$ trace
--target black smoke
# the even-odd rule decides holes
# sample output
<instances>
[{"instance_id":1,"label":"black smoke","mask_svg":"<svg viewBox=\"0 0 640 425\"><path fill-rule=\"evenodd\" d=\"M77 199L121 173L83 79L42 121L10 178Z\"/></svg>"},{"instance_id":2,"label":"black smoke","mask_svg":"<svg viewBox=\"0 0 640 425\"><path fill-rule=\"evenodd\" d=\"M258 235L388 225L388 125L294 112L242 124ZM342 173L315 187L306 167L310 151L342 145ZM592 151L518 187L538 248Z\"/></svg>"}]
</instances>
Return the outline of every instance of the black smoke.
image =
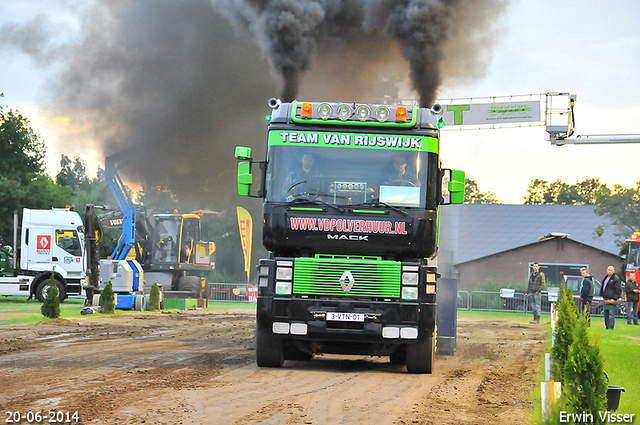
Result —
<instances>
[{"instance_id":1,"label":"black smoke","mask_svg":"<svg viewBox=\"0 0 640 425\"><path fill-rule=\"evenodd\" d=\"M362 57L358 68L364 76L352 75L351 80L370 79L366 71L379 61L381 49L397 48L408 63L412 85L418 94L421 106L432 106L443 81L442 67L448 58L447 50L466 53L464 68L482 67L491 58L486 56L487 39L476 35L483 32L490 33L493 22L504 8L507 1L476 0L247 0L212 1L217 9L231 19L239 32L252 34L282 82L281 99L289 101L298 95L302 74L312 68L313 61L319 57L327 58L332 53ZM473 53L474 48L483 55Z\"/></svg>"},{"instance_id":2,"label":"black smoke","mask_svg":"<svg viewBox=\"0 0 640 425\"><path fill-rule=\"evenodd\" d=\"M169 188L181 200L194 200L203 208L220 210L220 204L236 204L234 146L251 146L257 159L265 156L267 98L278 96L288 101L299 96L309 100L375 101L385 95L394 97L409 75L424 107L432 104L443 81L480 76L489 61L493 23L506 6L506 0L97 0L78 8L82 23L78 38L65 45L53 45L49 39L60 30L42 16L22 25L10 24L0 30L4 47L11 45L31 55L42 66L54 64L57 71L47 86L50 113L69 118L73 127L86 129L105 156L128 150L129 162L121 170L124 180ZM67 143L76 144L72 132Z\"/></svg>"}]
</instances>

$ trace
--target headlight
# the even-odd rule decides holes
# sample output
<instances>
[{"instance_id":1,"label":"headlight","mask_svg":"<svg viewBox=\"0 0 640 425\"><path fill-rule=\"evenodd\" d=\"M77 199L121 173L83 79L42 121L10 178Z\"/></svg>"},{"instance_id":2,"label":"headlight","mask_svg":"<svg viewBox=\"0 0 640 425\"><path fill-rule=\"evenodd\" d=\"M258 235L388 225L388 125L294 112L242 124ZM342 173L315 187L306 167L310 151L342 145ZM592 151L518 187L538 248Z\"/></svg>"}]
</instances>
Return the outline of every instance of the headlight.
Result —
<instances>
[{"instance_id":1,"label":"headlight","mask_svg":"<svg viewBox=\"0 0 640 425\"><path fill-rule=\"evenodd\" d=\"M277 267L276 274L276 279L281 280L291 280L292 278L292 270L291 268L281 267Z\"/></svg>"},{"instance_id":2,"label":"headlight","mask_svg":"<svg viewBox=\"0 0 640 425\"><path fill-rule=\"evenodd\" d=\"M359 120L364 122L365 121L370 117L371 112L371 108L367 105L362 104L364 105L359 105L356 109L356 114Z\"/></svg>"},{"instance_id":3,"label":"headlight","mask_svg":"<svg viewBox=\"0 0 640 425\"><path fill-rule=\"evenodd\" d=\"M403 287L401 293L401 295L402 299L407 300L417 300L418 298L418 288L416 287Z\"/></svg>"},{"instance_id":4,"label":"headlight","mask_svg":"<svg viewBox=\"0 0 640 425\"><path fill-rule=\"evenodd\" d=\"M418 285L419 279L419 274L417 273L403 272L402 275L402 284L405 285L409 285L414 286Z\"/></svg>"},{"instance_id":5,"label":"headlight","mask_svg":"<svg viewBox=\"0 0 640 425\"><path fill-rule=\"evenodd\" d=\"M378 121L382 122L386 121L390 114L390 109L386 106L383 105L376 108L375 115Z\"/></svg>"},{"instance_id":6,"label":"headlight","mask_svg":"<svg viewBox=\"0 0 640 425\"><path fill-rule=\"evenodd\" d=\"M351 117L353 113L353 110L351 106L346 104L342 104L338 106L337 111L337 116L343 121L345 121Z\"/></svg>"},{"instance_id":7,"label":"headlight","mask_svg":"<svg viewBox=\"0 0 640 425\"><path fill-rule=\"evenodd\" d=\"M327 120L331 115L333 111L333 109L331 105L327 103L323 103L318 106L317 110L319 117L323 120Z\"/></svg>"},{"instance_id":8,"label":"headlight","mask_svg":"<svg viewBox=\"0 0 640 425\"><path fill-rule=\"evenodd\" d=\"M291 282L287 282L277 281L276 283L275 290L275 294L278 295L290 295L292 291L292 284Z\"/></svg>"}]
</instances>

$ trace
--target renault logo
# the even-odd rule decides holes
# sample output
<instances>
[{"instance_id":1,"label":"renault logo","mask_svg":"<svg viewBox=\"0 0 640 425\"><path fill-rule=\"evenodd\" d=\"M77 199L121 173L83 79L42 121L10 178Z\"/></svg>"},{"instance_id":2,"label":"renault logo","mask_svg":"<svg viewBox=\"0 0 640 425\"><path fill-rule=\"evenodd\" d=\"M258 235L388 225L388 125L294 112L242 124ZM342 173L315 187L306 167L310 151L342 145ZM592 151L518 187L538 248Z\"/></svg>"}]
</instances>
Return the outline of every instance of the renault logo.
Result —
<instances>
[{"instance_id":1,"label":"renault logo","mask_svg":"<svg viewBox=\"0 0 640 425\"><path fill-rule=\"evenodd\" d=\"M343 291L348 292L351 290L355 282L355 280L352 275L353 274L349 271L344 271L340 279L340 283L343 290ZM348 285L345 285L347 278L349 282Z\"/></svg>"}]
</instances>

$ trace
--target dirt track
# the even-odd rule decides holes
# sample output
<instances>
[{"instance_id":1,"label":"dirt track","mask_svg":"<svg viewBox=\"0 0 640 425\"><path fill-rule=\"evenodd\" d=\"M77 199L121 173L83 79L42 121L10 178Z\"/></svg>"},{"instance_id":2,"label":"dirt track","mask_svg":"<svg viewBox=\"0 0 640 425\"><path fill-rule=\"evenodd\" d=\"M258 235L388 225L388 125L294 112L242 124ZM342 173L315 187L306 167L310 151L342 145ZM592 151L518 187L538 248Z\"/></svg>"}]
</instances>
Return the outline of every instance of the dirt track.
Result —
<instances>
[{"instance_id":1,"label":"dirt track","mask_svg":"<svg viewBox=\"0 0 640 425\"><path fill-rule=\"evenodd\" d=\"M434 375L409 375L403 367L390 364L387 358L317 356L311 361L288 361L282 369L257 368L254 360L253 315L244 311L214 312L206 310L175 313L132 316L89 316L71 321L61 319L45 324L0 329L0 407L3 423L7 420L6 411L67 411L79 413L80 423L103 424L473 424L524 424L529 422L530 397L537 375L531 375L531 370L537 370L544 348L544 327L512 322L458 320L458 346L454 356L437 356Z\"/></svg>"}]
</instances>

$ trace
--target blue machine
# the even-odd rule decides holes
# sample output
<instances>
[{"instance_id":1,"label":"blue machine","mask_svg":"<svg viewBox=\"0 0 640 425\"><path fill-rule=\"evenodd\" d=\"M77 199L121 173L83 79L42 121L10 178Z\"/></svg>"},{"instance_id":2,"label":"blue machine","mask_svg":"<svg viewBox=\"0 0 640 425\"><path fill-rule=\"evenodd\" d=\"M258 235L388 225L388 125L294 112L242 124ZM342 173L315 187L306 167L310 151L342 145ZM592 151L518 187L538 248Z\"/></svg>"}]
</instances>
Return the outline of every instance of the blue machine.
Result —
<instances>
[{"instance_id":1,"label":"blue machine","mask_svg":"<svg viewBox=\"0 0 640 425\"><path fill-rule=\"evenodd\" d=\"M116 162L123 154L111 156L106 158L105 167L105 176L107 184L116 199L122 215L122 235L112 253L110 259L100 261L100 289L104 289L107 283L111 282L116 298L116 309L132 309L143 310L145 303L143 273L142 267L137 260L126 260L135 244L136 232L136 208L123 182L118 174Z\"/></svg>"}]
</instances>

